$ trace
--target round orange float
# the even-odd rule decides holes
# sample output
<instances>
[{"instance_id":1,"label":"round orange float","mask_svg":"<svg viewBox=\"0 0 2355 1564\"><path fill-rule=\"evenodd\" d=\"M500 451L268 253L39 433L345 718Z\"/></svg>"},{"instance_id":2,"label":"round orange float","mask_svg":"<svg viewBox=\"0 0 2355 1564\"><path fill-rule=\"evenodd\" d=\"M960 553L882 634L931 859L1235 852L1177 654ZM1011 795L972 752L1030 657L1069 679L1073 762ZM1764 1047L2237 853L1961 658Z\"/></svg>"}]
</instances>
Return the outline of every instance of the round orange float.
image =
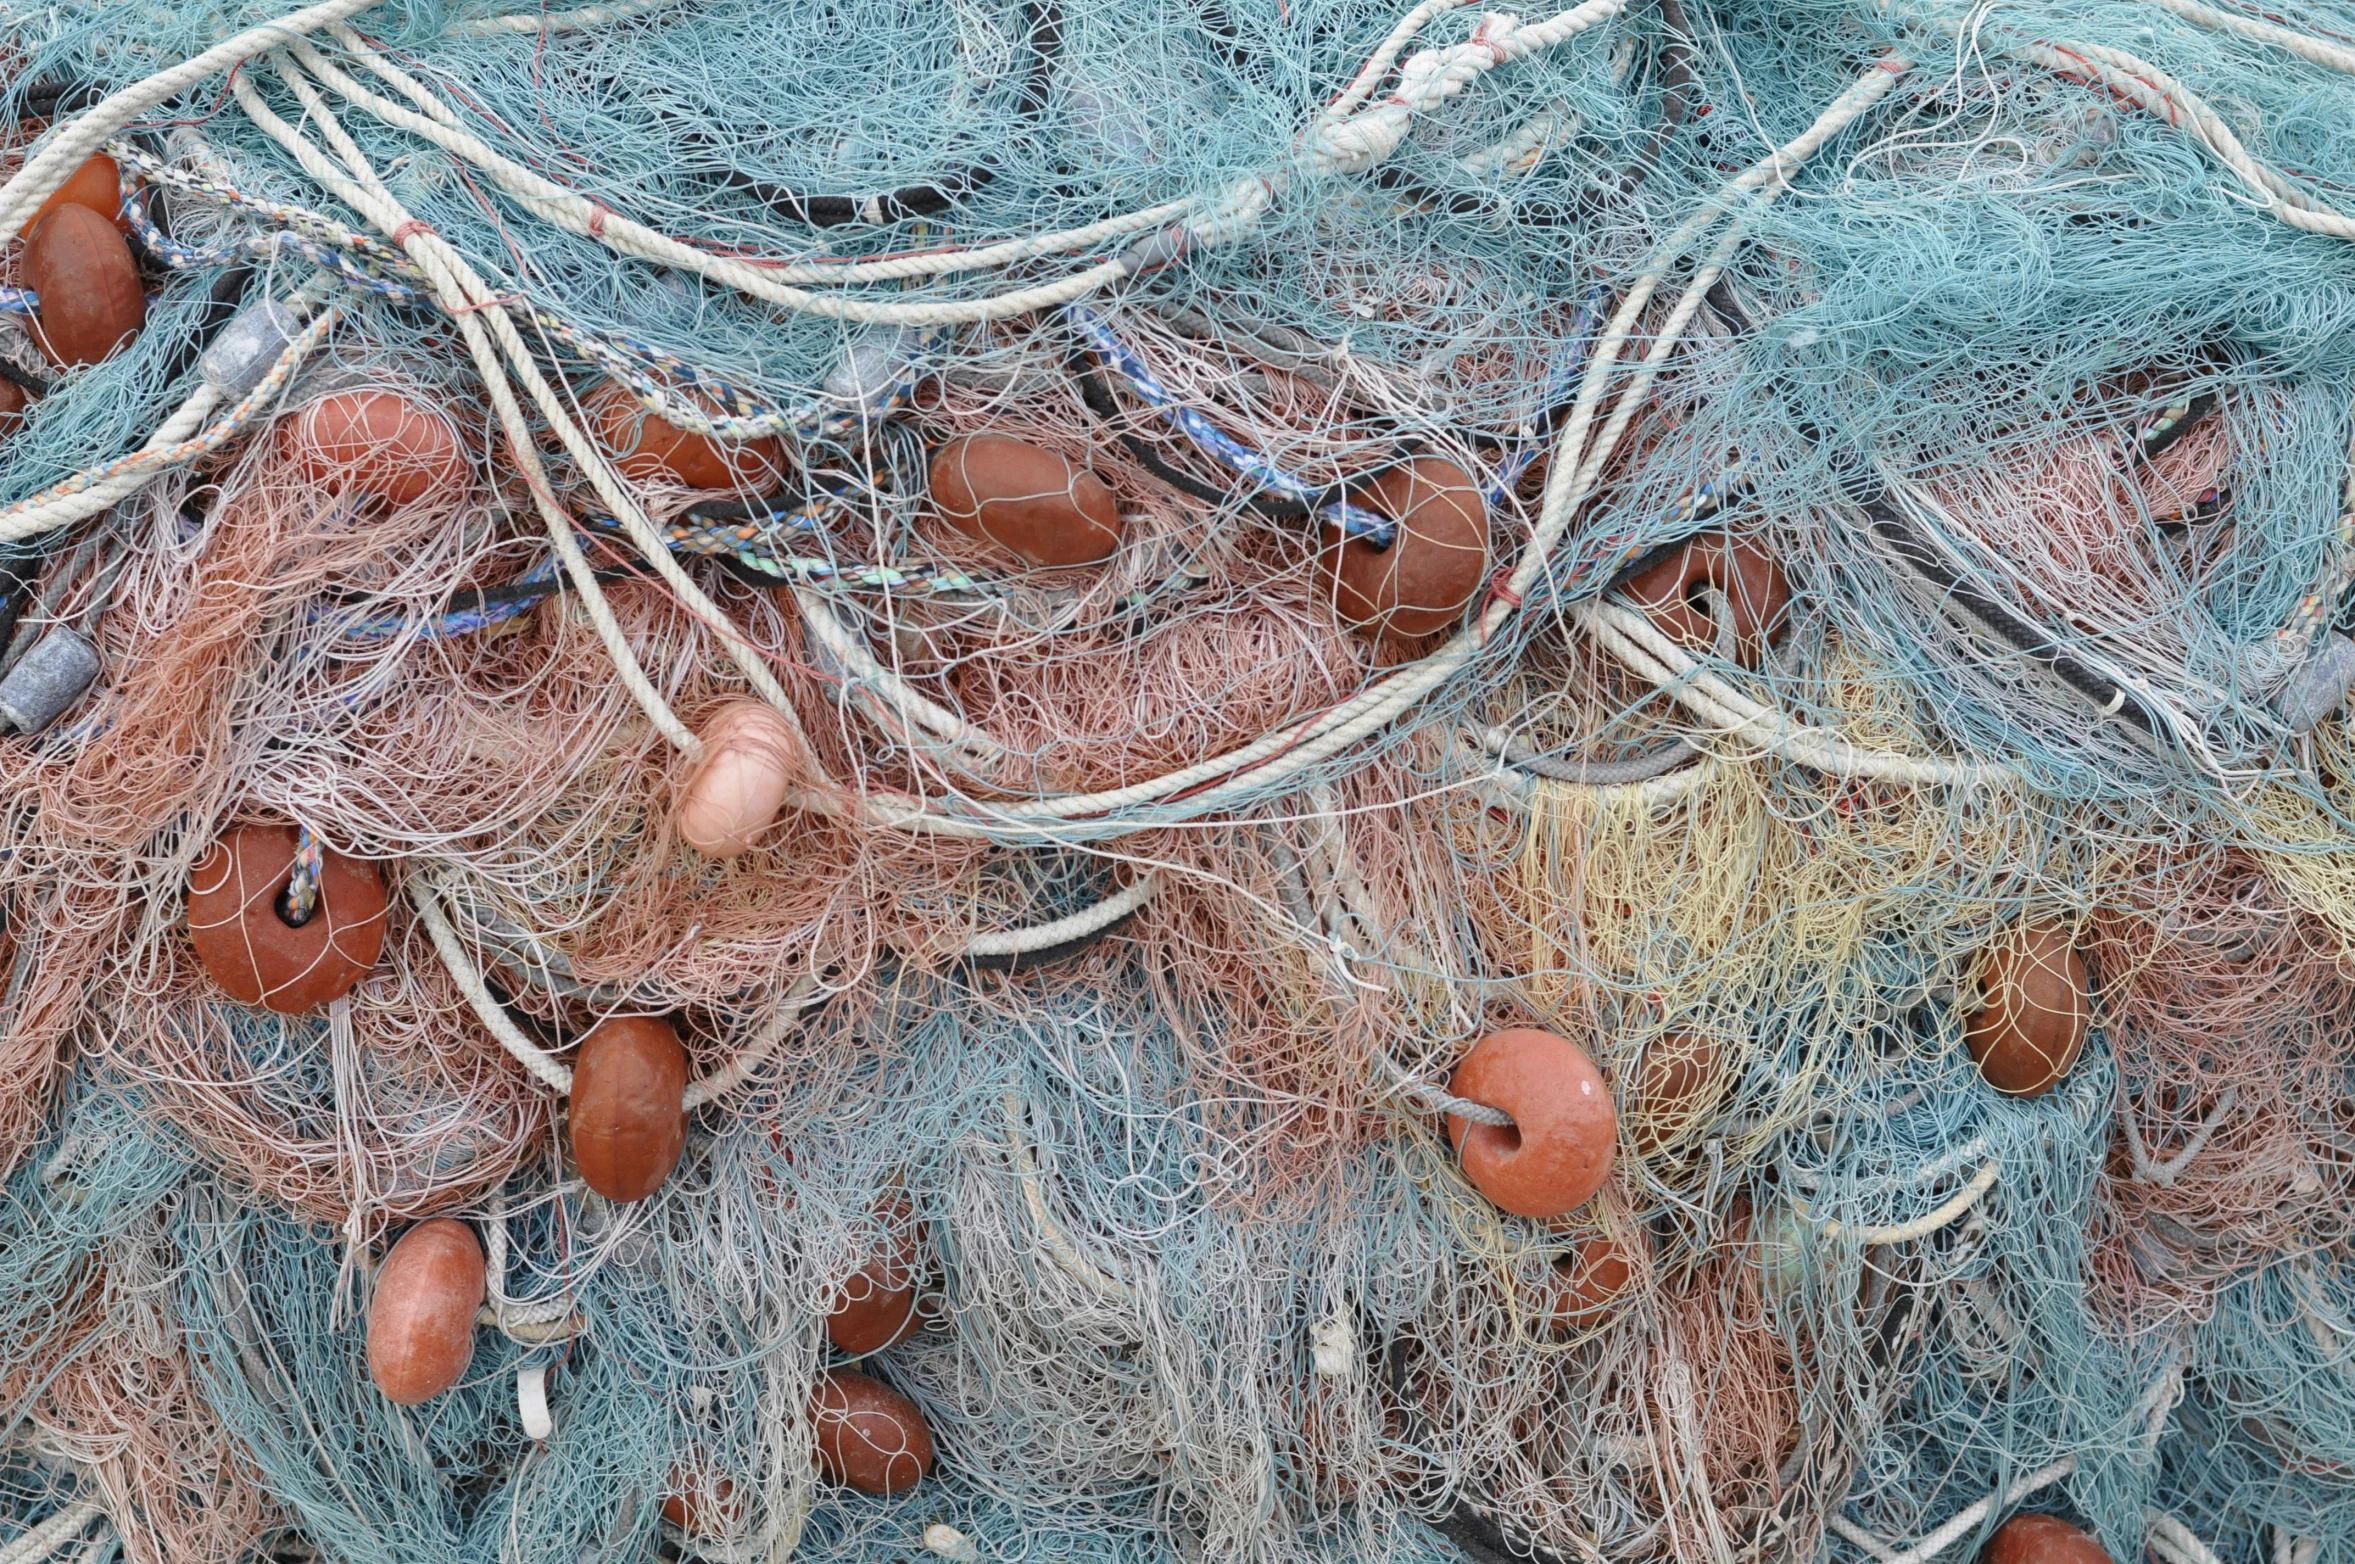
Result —
<instances>
[{"instance_id":1,"label":"round orange float","mask_svg":"<svg viewBox=\"0 0 2355 1564\"><path fill-rule=\"evenodd\" d=\"M1346 623L1390 641L1415 640L1454 626L1488 575L1488 521L1485 499L1467 474L1452 462L1426 455L1383 470L1346 486L1350 502L1381 514L1397 524L1397 537L1386 550L1331 530L1318 558L1323 588Z\"/></svg>"},{"instance_id":2,"label":"round orange float","mask_svg":"<svg viewBox=\"0 0 2355 1564\"><path fill-rule=\"evenodd\" d=\"M330 491L372 493L395 505L404 505L460 487L466 477L466 464L455 425L444 415L394 391L370 389L340 391L312 402L281 426L280 447L298 463L305 477Z\"/></svg>"},{"instance_id":3,"label":"round orange float","mask_svg":"<svg viewBox=\"0 0 2355 1564\"><path fill-rule=\"evenodd\" d=\"M415 1406L446 1392L462 1379L471 1361L475 1323L486 1294L486 1265L481 1247L470 1227L452 1219L435 1219L410 1228L396 1244L378 1272L368 1312L366 1354L370 1376L386 1398L402 1406Z\"/></svg>"},{"instance_id":4,"label":"round orange float","mask_svg":"<svg viewBox=\"0 0 2355 1564\"><path fill-rule=\"evenodd\" d=\"M382 881L374 865L328 850L323 853L316 907L305 922L293 924L283 902L295 866L300 834L293 825L256 823L234 828L209 847L190 875L187 926L198 959L218 984L239 1002L290 1014L306 1012L348 994L377 963L384 940L387 900Z\"/></svg>"},{"instance_id":5,"label":"round orange float","mask_svg":"<svg viewBox=\"0 0 2355 1564\"><path fill-rule=\"evenodd\" d=\"M1005 435L982 433L953 439L937 450L930 463L930 493L940 514L967 535L997 544L1036 567L1053 568L1096 564L1110 557L1122 542L1123 522L1111 490L1092 472L1051 451Z\"/></svg>"},{"instance_id":6,"label":"round orange float","mask_svg":"<svg viewBox=\"0 0 2355 1564\"><path fill-rule=\"evenodd\" d=\"M2022 1512L2007 1520L1992 1536L1980 1555L1980 1564L2115 1564L2100 1544L2082 1530L2054 1516Z\"/></svg>"},{"instance_id":7,"label":"round orange float","mask_svg":"<svg viewBox=\"0 0 2355 1564\"><path fill-rule=\"evenodd\" d=\"M99 363L136 335L145 324L146 298L136 265L121 233L105 218L81 204L55 206L30 232L19 262L19 276L39 299L33 319L34 337L47 355L61 367Z\"/></svg>"},{"instance_id":8,"label":"round orange float","mask_svg":"<svg viewBox=\"0 0 2355 1564\"><path fill-rule=\"evenodd\" d=\"M1567 1329L1582 1329L1603 1319L1613 1305L1631 1289L1638 1275L1627 1248L1611 1237L1597 1236L1555 1259L1553 1280L1543 1296L1546 1315L1555 1326Z\"/></svg>"},{"instance_id":9,"label":"round orange float","mask_svg":"<svg viewBox=\"0 0 2355 1564\"><path fill-rule=\"evenodd\" d=\"M1696 651L1715 651L1720 630L1705 599L1705 589L1713 588L1725 598L1738 664L1755 668L1787 619L1791 593L1783 570L1772 555L1750 539L1708 533L1692 539L1668 557L1628 578L1620 587L1626 598L1672 640Z\"/></svg>"},{"instance_id":10,"label":"round orange float","mask_svg":"<svg viewBox=\"0 0 2355 1564\"><path fill-rule=\"evenodd\" d=\"M830 1480L869 1495L888 1495L913 1489L930 1471L936 1455L926 1419L912 1401L870 1377L844 1369L821 1375L812 1393L811 1410L819 1466Z\"/></svg>"},{"instance_id":11,"label":"round orange float","mask_svg":"<svg viewBox=\"0 0 2355 1564\"><path fill-rule=\"evenodd\" d=\"M2013 925L1981 950L1973 967L1980 1006L1967 1020L1965 1042L1986 1081L2008 1095L2027 1097L2045 1093L2070 1071L2081 1050L2092 1020L2087 971L2067 929L2054 921L2036 920Z\"/></svg>"},{"instance_id":12,"label":"round orange float","mask_svg":"<svg viewBox=\"0 0 2355 1564\"><path fill-rule=\"evenodd\" d=\"M601 1197L620 1204L643 1200L659 1189L676 1166L684 1147L687 1055L670 1023L650 1017L615 1017L598 1024L582 1042L573 1069L569 1116L574 1162L585 1184Z\"/></svg>"},{"instance_id":13,"label":"round orange float","mask_svg":"<svg viewBox=\"0 0 2355 1564\"><path fill-rule=\"evenodd\" d=\"M1451 1113L1447 1124L1467 1176L1488 1200L1509 1213L1543 1220L1564 1215L1585 1202L1607 1179L1615 1150L1616 1114L1608 1087L1588 1055L1564 1037L1538 1030L1507 1030L1481 1039L1457 1066L1448 1087L1452 1095L1503 1110L1515 1121L1509 1127L1480 1124Z\"/></svg>"},{"instance_id":14,"label":"round orange float","mask_svg":"<svg viewBox=\"0 0 2355 1564\"><path fill-rule=\"evenodd\" d=\"M781 479L784 469L783 445L773 437L732 443L684 430L646 409L624 385L608 381L584 398L583 409L590 432L612 455L619 472L637 482L659 481L697 490L745 489L765 494Z\"/></svg>"}]
</instances>

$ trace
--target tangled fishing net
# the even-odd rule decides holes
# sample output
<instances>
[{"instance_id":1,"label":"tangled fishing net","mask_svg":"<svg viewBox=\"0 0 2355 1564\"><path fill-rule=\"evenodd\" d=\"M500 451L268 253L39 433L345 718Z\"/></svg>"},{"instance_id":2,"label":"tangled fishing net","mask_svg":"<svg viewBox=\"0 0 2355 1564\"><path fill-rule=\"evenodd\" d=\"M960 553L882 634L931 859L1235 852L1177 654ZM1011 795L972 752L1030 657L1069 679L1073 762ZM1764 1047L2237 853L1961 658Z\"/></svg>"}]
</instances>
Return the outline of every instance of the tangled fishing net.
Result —
<instances>
[{"instance_id":1,"label":"tangled fishing net","mask_svg":"<svg viewBox=\"0 0 2355 1564\"><path fill-rule=\"evenodd\" d=\"M0 1357L0 1562L1295 1561L2355 1564L2355 188L2355 8L2181 0L1591 0L1542 16L1373 0L627 0L536 12L491 0L0 1Z\"/></svg>"}]
</instances>

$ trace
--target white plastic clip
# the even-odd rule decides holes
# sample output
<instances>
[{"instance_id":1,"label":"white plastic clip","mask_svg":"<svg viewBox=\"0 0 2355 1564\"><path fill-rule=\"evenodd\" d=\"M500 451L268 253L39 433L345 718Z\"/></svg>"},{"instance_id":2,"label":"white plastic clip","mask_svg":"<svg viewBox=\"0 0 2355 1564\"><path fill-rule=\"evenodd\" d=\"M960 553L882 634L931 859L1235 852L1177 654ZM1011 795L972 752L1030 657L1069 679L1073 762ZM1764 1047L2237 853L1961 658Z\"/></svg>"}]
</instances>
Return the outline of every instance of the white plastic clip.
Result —
<instances>
[{"instance_id":1,"label":"white plastic clip","mask_svg":"<svg viewBox=\"0 0 2355 1564\"><path fill-rule=\"evenodd\" d=\"M553 1434L553 1421L547 1397L546 1380L548 1364L539 1364L518 1370L518 1407L524 1430L535 1441L546 1441Z\"/></svg>"}]
</instances>

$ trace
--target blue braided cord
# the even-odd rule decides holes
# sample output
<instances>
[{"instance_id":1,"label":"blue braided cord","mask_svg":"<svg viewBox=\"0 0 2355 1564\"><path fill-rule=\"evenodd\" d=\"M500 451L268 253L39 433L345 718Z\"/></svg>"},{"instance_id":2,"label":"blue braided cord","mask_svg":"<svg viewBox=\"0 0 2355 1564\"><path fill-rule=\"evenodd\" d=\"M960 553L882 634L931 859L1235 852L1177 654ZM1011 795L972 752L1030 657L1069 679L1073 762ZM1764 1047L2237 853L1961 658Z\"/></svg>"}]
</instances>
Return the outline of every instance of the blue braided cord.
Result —
<instances>
[{"instance_id":1,"label":"blue braided cord","mask_svg":"<svg viewBox=\"0 0 2355 1564\"><path fill-rule=\"evenodd\" d=\"M0 288L0 312L31 314L38 309L38 299L33 290L22 288Z\"/></svg>"},{"instance_id":2,"label":"blue braided cord","mask_svg":"<svg viewBox=\"0 0 2355 1564\"><path fill-rule=\"evenodd\" d=\"M1091 311L1076 302L1063 307L1067 319L1085 335L1097 357L1129 383L1133 391L1211 457L1264 490L1300 504L1316 506L1320 518L1341 528L1345 535L1387 549L1396 539L1396 524L1388 518L1345 502L1318 505L1323 490L1275 466L1265 455L1229 437L1199 411L1185 405L1161 385L1148 366Z\"/></svg>"},{"instance_id":3,"label":"blue braided cord","mask_svg":"<svg viewBox=\"0 0 2355 1564\"><path fill-rule=\"evenodd\" d=\"M1611 296L1608 288L1598 284L1581 303L1565 346L1563 359L1549 375L1538 405L1540 415L1567 399L1573 386L1583 373L1594 336ZM1483 491L1490 505L1502 504L1527 469L1551 447L1551 431L1539 430L1509 454Z\"/></svg>"},{"instance_id":4,"label":"blue braided cord","mask_svg":"<svg viewBox=\"0 0 2355 1564\"><path fill-rule=\"evenodd\" d=\"M340 639L359 641L386 641L413 634L420 639L442 639L476 633L520 616L537 606L541 598L524 598L484 605L421 619L406 613L356 619L336 627ZM552 582L556 576L557 562L552 555L536 563L510 585L523 586ZM310 616L311 623L334 622L339 611L330 607L313 607Z\"/></svg>"}]
</instances>

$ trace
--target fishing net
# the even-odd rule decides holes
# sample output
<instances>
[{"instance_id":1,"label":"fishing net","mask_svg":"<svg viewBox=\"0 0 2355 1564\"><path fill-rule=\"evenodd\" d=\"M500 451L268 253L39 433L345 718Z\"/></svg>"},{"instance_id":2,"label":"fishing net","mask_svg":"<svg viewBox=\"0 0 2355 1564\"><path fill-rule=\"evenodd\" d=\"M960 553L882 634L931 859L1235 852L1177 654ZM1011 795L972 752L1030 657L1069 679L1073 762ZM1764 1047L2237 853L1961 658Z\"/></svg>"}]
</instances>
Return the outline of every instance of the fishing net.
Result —
<instances>
[{"instance_id":1,"label":"fishing net","mask_svg":"<svg viewBox=\"0 0 2355 1564\"><path fill-rule=\"evenodd\" d=\"M2355 521L2355 11L2086 0L2015 9L1909 0L1594 0L1548 15L1350 0L616 0L571 11L409 1L0 5L0 1049L0 1562L846 1560L1907 1563L2004 1553L2024 1512L2162 1564L2355 1562L2355 1125L2346 1108L2355 1010Z\"/></svg>"}]
</instances>

